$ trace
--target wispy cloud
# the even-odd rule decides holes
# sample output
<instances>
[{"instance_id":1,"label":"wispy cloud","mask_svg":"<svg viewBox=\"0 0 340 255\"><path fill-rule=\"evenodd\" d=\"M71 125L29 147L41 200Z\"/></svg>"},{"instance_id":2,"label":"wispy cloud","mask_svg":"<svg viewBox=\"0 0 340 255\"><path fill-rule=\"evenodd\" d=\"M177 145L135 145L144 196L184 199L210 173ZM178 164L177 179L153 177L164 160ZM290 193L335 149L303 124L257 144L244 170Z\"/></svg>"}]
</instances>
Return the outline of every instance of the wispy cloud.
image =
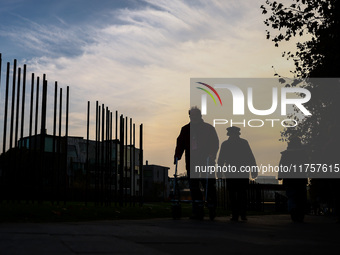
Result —
<instances>
[{"instance_id":1,"label":"wispy cloud","mask_svg":"<svg viewBox=\"0 0 340 255\"><path fill-rule=\"evenodd\" d=\"M61 22L61 19L55 19L60 21L54 24L40 24L24 17L15 14L11 14L20 20L19 25L12 27L2 27L0 31L2 36L9 37L18 47L22 47L35 52L38 56L44 55L54 58L61 56L73 57L83 53L83 47L89 43L93 42L89 33L81 27L71 26Z\"/></svg>"},{"instance_id":2,"label":"wispy cloud","mask_svg":"<svg viewBox=\"0 0 340 255\"><path fill-rule=\"evenodd\" d=\"M72 110L71 134L84 134L86 104L86 100L97 100L133 118L137 122L145 122L145 156L153 162L170 165L177 135L181 126L187 122L187 111L189 107L189 78L194 77L260 77L272 75L271 66L277 64L286 72L290 66L282 63L278 49L273 48L270 42L266 42L260 8L262 1L185 1L145 0L146 5L137 9L102 10L105 23L98 21L96 25L85 23L76 25L68 24L62 19L53 24L40 24L30 21L24 29L10 28L1 32L18 41L26 47L40 53L38 57L28 60L29 68L37 73L46 73L48 78L71 86ZM273 58L271 54L276 54L277 58ZM111 15L111 21L106 18ZM84 123L83 127L78 123Z\"/></svg>"}]
</instances>

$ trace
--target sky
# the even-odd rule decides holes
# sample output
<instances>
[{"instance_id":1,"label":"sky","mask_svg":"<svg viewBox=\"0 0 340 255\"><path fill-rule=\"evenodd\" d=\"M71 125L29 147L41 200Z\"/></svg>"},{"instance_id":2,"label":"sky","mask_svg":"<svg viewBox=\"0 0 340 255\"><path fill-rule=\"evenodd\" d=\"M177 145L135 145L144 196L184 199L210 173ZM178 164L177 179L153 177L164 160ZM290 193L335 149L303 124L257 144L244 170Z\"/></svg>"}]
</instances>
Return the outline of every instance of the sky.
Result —
<instances>
[{"instance_id":1,"label":"sky","mask_svg":"<svg viewBox=\"0 0 340 255\"><path fill-rule=\"evenodd\" d=\"M97 0L0 0L0 50L3 60L3 64L16 58L20 66L27 64L29 74L33 72L38 75L46 74L49 85L58 80L58 85L63 88L70 85L70 112L69 135L86 137L86 117L87 101L91 101L91 109L93 113L96 100L123 115L133 119L137 126L143 123L144 131L144 162L170 167L170 175L174 173L173 158L176 140L182 126L189 122L188 111L190 104L190 78L273 78L275 71L284 76L291 76L289 71L294 69L293 63L281 57L282 51L294 48L294 41L287 42L277 47L270 41L266 39L266 27L263 22L266 16L262 15L260 7L266 0L194 0L139 0L127 0L123 1ZM254 137L244 137L249 140L255 155L260 158L269 156L257 149L259 144L263 144L265 138ZM282 150L286 149L286 144L278 142L271 151L273 162L278 161ZM4 101L4 70L3 69L0 92L1 108ZM90 137L94 139L94 129L92 120ZM184 161L179 164L179 171L184 172ZM0 122L0 134L4 126ZM279 140L280 134L276 131L275 135ZM49 89L50 97L53 89ZM47 131L52 131L49 125Z\"/></svg>"}]
</instances>

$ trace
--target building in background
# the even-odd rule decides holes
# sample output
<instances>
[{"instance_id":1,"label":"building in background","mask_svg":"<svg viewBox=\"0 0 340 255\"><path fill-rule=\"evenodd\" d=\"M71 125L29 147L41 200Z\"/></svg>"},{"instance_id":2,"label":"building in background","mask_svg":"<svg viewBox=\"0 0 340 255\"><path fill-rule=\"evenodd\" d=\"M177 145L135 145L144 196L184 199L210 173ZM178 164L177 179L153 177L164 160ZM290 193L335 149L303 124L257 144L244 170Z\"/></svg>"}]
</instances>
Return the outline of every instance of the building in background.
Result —
<instances>
[{"instance_id":1,"label":"building in background","mask_svg":"<svg viewBox=\"0 0 340 255\"><path fill-rule=\"evenodd\" d=\"M141 196L140 177L140 165L139 158L141 154L141 150L131 145L124 145L121 147L120 141L116 139L104 141L99 141L87 140L82 137L60 137L46 134L42 142L40 134L29 137L25 137L19 140L18 147L21 151L25 151L28 153L17 153L17 160L19 160L18 155L26 156L19 161L26 162L31 162L28 167L24 168L20 166L17 167L17 173L22 172L27 176L26 180L32 179L38 175L40 180L35 180L34 185L38 182L45 187L52 187L56 185L61 189L70 191L73 199L79 200L86 190L89 197L93 198L104 192L109 201L120 196L126 198ZM41 156L40 148L44 148L44 154L43 159ZM125 150L121 159L121 148ZM43 168L39 167L43 164ZM65 154L67 157L65 161Z\"/></svg>"},{"instance_id":2,"label":"building in background","mask_svg":"<svg viewBox=\"0 0 340 255\"><path fill-rule=\"evenodd\" d=\"M169 198L170 188L169 183L168 172L170 168L158 165L148 164L148 161L146 161L146 165L143 165L143 175L144 181L143 179L144 187L144 200L147 201L164 201L168 199Z\"/></svg>"}]
</instances>

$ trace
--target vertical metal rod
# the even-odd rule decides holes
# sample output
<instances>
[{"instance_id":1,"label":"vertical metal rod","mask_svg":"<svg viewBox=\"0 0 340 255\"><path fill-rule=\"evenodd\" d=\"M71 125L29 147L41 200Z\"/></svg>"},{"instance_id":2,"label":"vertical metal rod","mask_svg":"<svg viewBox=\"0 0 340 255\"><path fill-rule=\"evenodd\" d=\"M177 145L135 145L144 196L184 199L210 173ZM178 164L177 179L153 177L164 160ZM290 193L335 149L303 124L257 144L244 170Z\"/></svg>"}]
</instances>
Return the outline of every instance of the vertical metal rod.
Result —
<instances>
[{"instance_id":1,"label":"vertical metal rod","mask_svg":"<svg viewBox=\"0 0 340 255\"><path fill-rule=\"evenodd\" d=\"M226 187L225 184L224 179L221 179L221 191L222 193L221 198L222 208L225 209L226 209L226 189L225 191Z\"/></svg>"},{"instance_id":2,"label":"vertical metal rod","mask_svg":"<svg viewBox=\"0 0 340 255\"><path fill-rule=\"evenodd\" d=\"M105 121L105 111L104 104L102 104L102 126L101 143L101 168L100 175L101 193L101 205L103 205L104 189L104 174L105 162L104 164L105 156L105 150L104 146L105 134L105 127L104 129Z\"/></svg>"},{"instance_id":3,"label":"vertical metal rod","mask_svg":"<svg viewBox=\"0 0 340 255\"><path fill-rule=\"evenodd\" d=\"M33 114L34 96L34 73L32 73L31 78L31 88L30 107L29 127L29 128L28 149L29 147L29 161L30 163L28 169L30 173L29 175L28 173L28 181L31 185L34 184L34 180L35 180L34 176L34 172L33 170L35 162L34 160L35 158L31 156L33 155L31 154L36 155L32 153L32 129ZM30 188L28 192L30 197L32 198L32 203L34 200L33 194L34 190L34 189Z\"/></svg>"},{"instance_id":4,"label":"vertical metal rod","mask_svg":"<svg viewBox=\"0 0 340 255\"><path fill-rule=\"evenodd\" d=\"M62 88L60 88L60 93L59 97L60 95L59 102L59 152L60 150L60 146L61 142L60 137L61 139L62 125Z\"/></svg>"},{"instance_id":5,"label":"vertical metal rod","mask_svg":"<svg viewBox=\"0 0 340 255\"><path fill-rule=\"evenodd\" d=\"M101 133L102 149L102 151L104 147L103 143L105 139L104 136L105 138L105 126L104 128L105 122L105 107L103 103L102 106L101 112L102 116L102 123L101 128L102 132ZM104 160L103 159L103 155L104 155L102 152L102 164Z\"/></svg>"},{"instance_id":6,"label":"vertical metal rod","mask_svg":"<svg viewBox=\"0 0 340 255\"><path fill-rule=\"evenodd\" d=\"M54 101L53 120L53 128L52 147L52 158L53 162L52 171L51 177L52 176L51 180L52 184L52 194L53 192L52 199L52 205L57 196L56 191L56 180L55 180L57 175L56 172L57 171L60 169L56 168L57 163L56 165L57 158L55 157L57 156L56 151L56 133L57 113L57 104L58 86L57 81L55 81L54 92Z\"/></svg>"},{"instance_id":7,"label":"vertical metal rod","mask_svg":"<svg viewBox=\"0 0 340 255\"><path fill-rule=\"evenodd\" d=\"M124 119L122 114L120 117L120 151L119 170L119 205L122 206L123 206L123 195L124 189L123 185L124 181L123 177L124 167Z\"/></svg>"},{"instance_id":8,"label":"vertical metal rod","mask_svg":"<svg viewBox=\"0 0 340 255\"><path fill-rule=\"evenodd\" d=\"M97 178L97 192L96 192L98 197L97 200L97 202L100 202L100 184L101 164L101 152L102 154L101 147L101 142L100 144L101 136L101 107L99 104L98 109L98 161Z\"/></svg>"},{"instance_id":9,"label":"vertical metal rod","mask_svg":"<svg viewBox=\"0 0 340 255\"><path fill-rule=\"evenodd\" d=\"M133 187L133 204L135 207L135 203L136 187L136 183L135 168L136 164L135 160L136 158L135 139L135 124L133 124L133 170L134 174Z\"/></svg>"},{"instance_id":10,"label":"vertical metal rod","mask_svg":"<svg viewBox=\"0 0 340 255\"><path fill-rule=\"evenodd\" d=\"M114 180L115 184L115 204L117 207L118 199L118 111L116 111L115 114L115 149L115 164L114 168L115 174Z\"/></svg>"},{"instance_id":11,"label":"vertical metal rod","mask_svg":"<svg viewBox=\"0 0 340 255\"><path fill-rule=\"evenodd\" d=\"M110 176L109 190L110 192L110 204L111 206L112 198L112 186L114 178L113 177L113 173L112 156L112 123L113 125L112 119L113 115L111 111L110 112L110 124L109 131L110 129L109 144L110 144L109 149L109 158Z\"/></svg>"},{"instance_id":12,"label":"vertical metal rod","mask_svg":"<svg viewBox=\"0 0 340 255\"><path fill-rule=\"evenodd\" d=\"M37 183L37 181L39 177L39 171L38 173L39 166L37 162L38 154L37 150L38 148L38 124L39 106L39 95L40 89L39 87L40 77L37 77L36 96L36 100L35 119L35 126L34 145L34 165L35 173L34 171L35 177L34 175L35 187L34 185L35 189L34 188L35 193L34 198L36 198L39 196L39 192L38 187L39 189L39 183Z\"/></svg>"},{"instance_id":13,"label":"vertical metal rod","mask_svg":"<svg viewBox=\"0 0 340 255\"><path fill-rule=\"evenodd\" d=\"M17 90L16 107L16 115L15 128L15 132L14 147L17 147L18 140L18 136L19 120L19 115L20 97L20 90L21 72L21 68L18 68L18 73Z\"/></svg>"},{"instance_id":14,"label":"vertical metal rod","mask_svg":"<svg viewBox=\"0 0 340 255\"><path fill-rule=\"evenodd\" d=\"M60 198L61 198L59 192L60 194L60 186L63 184L61 180L62 175L61 174L62 169L61 158L61 141L62 123L62 88L60 88L59 101L59 128L57 152L58 163L57 172L57 195L58 193L57 200L57 204L59 204Z\"/></svg>"},{"instance_id":15,"label":"vertical metal rod","mask_svg":"<svg viewBox=\"0 0 340 255\"><path fill-rule=\"evenodd\" d=\"M18 68L17 92L16 101L15 125L14 138L14 148L17 148L18 144L18 136L19 120L20 92L20 84L21 72L21 68ZM12 186L15 190L20 191L18 192L12 192L15 193L21 193L21 188L22 186L20 182L21 177L18 173L18 169L20 166L18 167L18 163L17 159L18 155L17 156L18 152L16 149L14 153L14 158L11 159L11 163L13 167L12 170L12 180L15 181ZM20 201L18 197L15 198L19 201Z\"/></svg>"},{"instance_id":16,"label":"vertical metal rod","mask_svg":"<svg viewBox=\"0 0 340 255\"><path fill-rule=\"evenodd\" d=\"M46 152L45 154L46 148L45 149L46 128L46 118L47 98L47 82L44 75L42 87L42 103L41 112L40 143L40 152L39 173L39 185L40 189L39 196L39 202L42 202L46 196L45 189L43 181L47 174L45 167L45 158Z\"/></svg>"},{"instance_id":17,"label":"vertical metal rod","mask_svg":"<svg viewBox=\"0 0 340 255\"><path fill-rule=\"evenodd\" d=\"M67 86L66 97L66 117L65 130L65 134L67 140L68 137L68 132L69 116L69 86Z\"/></svg>"},{"instance_id":18,"label":"vertical metal rod","mask_svg":"<svg viewBox=\"0 0 340 255\"><path fill-rule=\"evenodd\" d=\"M16 67L17 61L15 58L14 63L13 72L13 76L12 83L13 81L12 90L11 113L10 132L10 144L9 149L11 150L13 146L13 142L14 122L15 102L16 81L16 73L17 65ZM10 197L7 198L9 199L14 198L14 193L15 195L14 188L15 181L13 180L15 175L16 169L15 171L16 165L16 161L17 160L13 159L12 152L9 156L10 168L11 172L8 173L12 176L11 177L8 181L9 185L9 191Z\"/></svg>"},{"instance_id":19,"label":"vertical metal rod","mask_svg":"<svg viewBox=\"0 0 340 255\"><path fill-rule=\"evenodd\" d=\"M113 140L113 114L110 110L110 140Z\"/></svg>"},{"instance_id":20,"label":"vertical metal rod","mask_svg":"<svg viewBox=\"0 0 340 255\"><path fill-rule=\"evenodd\" d=\"M46 132L46 120L47 96L47 81L45 80L43 80L42 97L42 101L41 118L41 132L40 130L43 139L42 140L45 138ZM44 146L41 148L43 152L44 150L45 144L41 144Z\"/></svg>"},{"instance_id":21,"label":"vertical metal rod","mask_svg":"<svg viewBox=\"0 0 340 255\"><path fill-rule=\"evenodd\" d=\"M143 180L144 182L143 173L143 124L141 124L140 127L140 153L139 160L140 178L140 197L141 195L140 205L143 205L143 194L144 196L143 187L144 189Z\"/></svg>"},{"instance_id":22,"label":"vertical metal rod","mask_svg":"<svg viewBox=\"0 0 340 255\"><path fill-rule=\"evenodd\" d=\"M128 184L128 167L127 160L128 152L127 154L128 144L128 119L126 115L125 120L125 142L124 151L125 149L124 156L125 156L124 159L125 178L124 186L125 188L125 205L127 204L128 196L128 190L127 192L128 187L127 182Z\"/></svg>"},{"instance_id":23,"label":"vertical metal rod","mask_svg":"<svg viewBox=\"0 0 340 255\"><path fill-rule=\"evenodd\" d=\"M65 166L65 170L64 168L66 187L66 191L68 191L70 183L69 185L68 170L68 133L69 115L69 86L67 86L66 95L66 111L65 130ZM66 196L64 196L64 204L66 204ZM67 192L67 193L68 194L70 192Z\"/></svg>"},{"instance_id":24,"label":"vertical metal rod","mask_svg":"<svg viewBox=\"0 0 340 255\"><path fill-rule=\"evenodd\" d=\"M16 82L17 61L15 58L14 63L13 72L13 76L12 83L13 81L12 92L12 101L11 114L10 135L10 149L14 148L13 147L14 131L14 127L15 115L14 117L15 111L15 102ZM12 152L9 156L10 168L11 172L10 173L11 177L8 181L9 185L9 191L10 196L9 199L13 199L16 193L17 192L14 192L16 188L14 185L16 185L17 181L15 180L16 178L16 151L13 158L13 154Z\"/></svg>"},{"instance_id":25,"label":"vertical metal rod","mask_svg":"<svg viewBox=\"0 0 340 255\"><path fill-rule=\"evenodd\" d=\"M34 73L32 73L31 78L31 90L30 107L30 112L29 129L29 149L33 148L32 147L32 130L33 114L34 97Z\"/></svg>"},{"instance_id":26,"label":"vertical metal rod","mask_svg":"<svg viewBox=\"0 0 340 255\"><path fill-rule=\"evenodd\" d=\"M40 77L37 77L37 85L36 89L37 87L36 98L36 107L35 111L36 109L35 116L35 139L36 141L36 137L38 132L38 117L39 101L39 85ZM35 144L35 149L36 147L36 142Z\"/></svg>"},{"instance_id":27,"label":"vertical metal rod","mask_svg":"<svg viewBox=\"0 0 340 255\"><path fill-rule=\"evenodd\" d=\"M115 138L117 141L118 137L118 111L116 111L115 114Z\"/></svg>"},{"instance_id":28,"label":"vertical metal rod","mask_svg":"<svg viewBox=\"0 0 340 255\"><path fill-rule=\"evenodd\" d=\"M36 197L39 196L39 183L36 183L39 178L39 171L38 173L39 166L37 162L38 152L37 153L38 144L37 146L38 141L37 136L38 130L38 126L39 98L39 93L40 89L39 88L39 83L40 79L41 78L37 77L36 96L35 116L35 127L34 144L34 158L33 156L34 162L33 166L34 165L33 169L35 169L34 172L34 181L35 185L34 192L35 190L34 198L38 198Z\"/></svg>"},{"instance_id":29,"label":"vertical metal rod","mask_svg":"<svg viewBox=\"0 0 340 255\"><path fill-rule=\"evenodd\" d=\"M99 108L98 101L96 101L96 114L95 131L95 165L94 179L95 183L94 190L95 200L95 204L97 201L97 178L98 160L98 110Z\"/></svg>"},{"instance_id":30,"label":"vertical metal rod","mask_svg":"<svg viewBox=\"0 0 340 255\"><path fill-rule=\"evenodd\" d=\"M3 153L7 152L6 151L6 144L7 136L6 138L7 128L7 122L8 106L8 102L9 80L10 64L11 63L7 62L6 83L5 102L5 107L4 120L3 137Z\"/></svg>"},{"instance_id":31,"label":"vertical metal rod","mask_svg":"<svg viewBox=\"0 0 340 255\"><path fill-rule=\"evenodd\" d=\"M107 106L106 109L106 131L105 151L105 190L105 205L108 206L109 195L109 179L110 175L109 160L109 121L109 110Z\"/></svg>"},{"instance_id":32,"label":"vertical metal rod","mask_svg":"<svg viewBox=\"0 0 340 255\"><path fill-rule=\"evenodd\" d=\"M56 80L55 82L54 99L54 105L53 122L53 141L52 150L53 156L56 151L55 149L56 145L56 128L57 112L57 102L58 88L58 84ZM54 159L54 156L53 157Z\"/></svg>"},{"instance_id":33,"label":"vertical metal rod","mask_svg":"<svg viewBox=\"0 0 340 255\"><path fill-rule=\"evenodd\" d=\"M111 175L110 158L110 147L111 143L110 138L110 111L107 107L107 161L106 159L107 163L107 205L109 205L111 201L111 188L110 190L111 184Z\"/></svg>"},{"instance_id":34,"label":"vertical metal rod","mask_svg":"<svg viewBox=\"0 0 340 255\"><path fill-rule=\"evenodd\" d=\"M134 175L133 166L132 147L132 118L130 118L130 147L129 145L130 151L129 150L130 160L130 183L129 181L130 185L129 184L130 188L130 206L132 203L133 187L133 186L132 182L134 181L134 177L133 173Z\"/></svg>"},{"instance_id":35,"label":"vertical metal rod","mask_svg":"<svg viewBox=\"0 0 340 255\"><path fill-rule=\"evenodd\" d=\"M25 108L26 86L26 65L24 65L23 74L23 82L22 97L22 101L21 118L21 127L20 138L23 142L24 130L24 124Z\"/></svg>"},{"instance_id":36,"label":"vertical metal rod","mask_svg":"<svg viewBox=\"0 0 340 255\"><path fill-rule=\"evenodd\" d=\"M14 116L15 98L15 94L16 84L15 86L16 80L16 73L17 61L18 60L14 59L13 76L12 93L12 100L11 115L10 132L10 149L12 148L13 144L13 136L14 120Z\"/></svg>"},{"instance_id":37,"label":"vertical metal rod","mask_svg":"<svg viewBox=\"0 0 340 255\"><path fill-rule=\"evenodd\" d=\"M106 200L107 176L107 139L107 115L108 107L106 107L105 110L104 117L103 115L104 119L103 123L105 123L105 128L103 129L105 133L103 143L102 141L104 150L103 156L104 160L103 165L103 200L105 203L106 206Z\"/></svg>"},{"instance_id":38,"label":"vertical metal rod","mask_svg":"<svg viewBox=\"0 0 340 255\"><path fill-rule=\"evenodd\" d=\"M223 209L226 209L227 205L227 200L226 195L227 197L226 188L226 183L224 179L222 180L223 188Z\"/></svg>"},{"instance_id":39,"label":"vertical metal rod","mask_svg":"<svg viewBox=\"0 0 340 255\"><path fill-rule=\"evenodd\" d=\"M216 187L216 206L219 207L220 205L220 201L219 197L220 199L219 193L220 195L220 180L218 177L216 180L216 185L215 183Z\"/></svg>"},{"instance_id":40,"label":"vertical metal rod","mask_svg":"<svg viewBox=\"0 0 340 255\"><path fill-rule=\"evenodd\" d=\"M89 134L90 128L89 123L90 125L90 101L88 101L87 110L87 132L86 149L86 173L85 190L85 204L86 206L88 201L88 197L89 179L90 170L89 167Z\"/></svg>"},{"instance_id":41,"label":"vertical metal rod","mask_svg":"<svg viewBox=\"0 0 340 255\"><path fill-rule=\"evenodd\" d=\"M105 164L107 164L108 157L107 157L108 152L108 148L107 143L109 139L109 120L108 115L109 117L109 111L107 106L105 109L105 144L106 142L105 151Z\"/></svg>"}]
</instances>

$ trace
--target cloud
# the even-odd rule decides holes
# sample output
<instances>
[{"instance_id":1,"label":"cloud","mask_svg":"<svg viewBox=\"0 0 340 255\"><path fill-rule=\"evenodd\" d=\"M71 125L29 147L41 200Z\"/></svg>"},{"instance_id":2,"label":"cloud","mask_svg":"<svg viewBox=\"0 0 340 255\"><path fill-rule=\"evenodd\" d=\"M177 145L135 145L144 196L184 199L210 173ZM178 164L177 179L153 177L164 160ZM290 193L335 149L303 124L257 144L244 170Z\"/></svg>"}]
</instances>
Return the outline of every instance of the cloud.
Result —
<instances>
[{"instance_id":1,"label":"cloud","mask_svg":"<svg viewBox=\"0 0 340 255\"><path fill-rule=\"evenodd\" d=\"M260 9L261 1L178 1L146 0L144 7L109 10L103 10L104 24L97 20L96 25L85 23L74 25L68 24L62 19L54 24L40 24L30 21L25 28L19 31L14 28L1 32L21 43L30 50L37 52L38 57L27 60L30 71L37 73L46 73L49 81L58 80L61 86L70 85L71 100L70 135L85 135L86 104L89 99L92 104L91 112L96 100L132 118L137 123L145 123L145 157L150 162L166 165L171 165L175 141L180 127L188 121L187 112L189 105L189 81L191 77L267 77L272 75L271 66L278 63L285 73L290 66L283 64L279 52L270 42L265 40L265 34ZM106 18L111 15L111 22Z\"/></svg>"},{"instance_id":2,"label":"cloud","mask_svg":"<svg viewBox=\"0 0 340 255\"><path fill-rule=\"evenodd\" d=\"M10 27L1 27L1 36L9 38L14 42L17 47L21 47L34 52L37 56L48 56L51 58L57 58L61 56L73 57L83 53L83 47L92 42L91 35L81 27L69 25L64 22L59 18L52 18L59 22L42 24L17 14L11 12L11 16L19 23L17 25Z\"/></svg>"}]
</instances>

